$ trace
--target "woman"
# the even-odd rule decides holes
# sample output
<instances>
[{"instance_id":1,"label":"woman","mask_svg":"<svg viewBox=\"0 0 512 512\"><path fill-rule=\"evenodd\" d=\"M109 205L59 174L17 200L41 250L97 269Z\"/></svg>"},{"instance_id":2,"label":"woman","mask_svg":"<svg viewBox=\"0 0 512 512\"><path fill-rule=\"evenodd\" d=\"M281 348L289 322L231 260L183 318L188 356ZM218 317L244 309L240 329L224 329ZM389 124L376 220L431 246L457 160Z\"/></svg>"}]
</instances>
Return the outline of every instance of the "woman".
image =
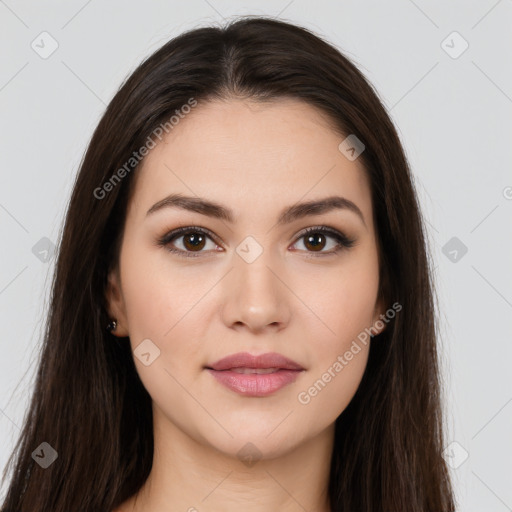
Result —
<instances>
[{"instance_id":1,"label":"woman","mask_svg":"<svg viewBox=\"0 0 512 512\"><path fill-rule=\"evenodd\" d=\"M442 457L443 433L433 293L424 227L406 158L393 124L371 86L353 64L335 48L303 28L271 19L245 17L222 28L197 28L170 41L137 68L110 103L91 140L74 187L61 240L47 328L34 394L17 448L11 458L12 476L3 511L232 511L454 511L454 502L447 469Z\"/></svg>"}]
</instances>

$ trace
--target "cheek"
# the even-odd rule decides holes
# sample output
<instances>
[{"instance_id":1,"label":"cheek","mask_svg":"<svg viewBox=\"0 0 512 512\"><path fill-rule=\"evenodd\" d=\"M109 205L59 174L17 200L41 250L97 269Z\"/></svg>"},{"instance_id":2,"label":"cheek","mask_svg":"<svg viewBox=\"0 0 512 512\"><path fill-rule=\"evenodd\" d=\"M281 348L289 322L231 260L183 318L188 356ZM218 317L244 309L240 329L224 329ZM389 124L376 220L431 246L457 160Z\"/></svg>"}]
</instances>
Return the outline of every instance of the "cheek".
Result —
<instances>
[{"instance_id":1,"label":"cheek","mask_svg":"<svg viewBox=\"0 0 512 512\"><path fill-rule=\"evenodd\" d=\"M297 402L302 419L308 423L307 429L311 431L321 430L325 426L333 423L336 419L346 408L354 396L358 388L365 370L369 351L369 344L357 343L357 345L349 344L345 346L346 350L332 355L325 364L321 364L317 372L313 371L310 380L297 394Z\"/></svg>"},{"instance_id":2,"label":"cheek","mask_svg":"<svg viewBox=\"0 0 512 512\"><path fill-rule=\"evenodd\" d=\"M319 272L311 273L304 272L296 281L294 285L306 307L316 315L308 315L310 327L316 322L321 354L328 354L332 355L333 351L339 351L344 350L346 345L361 332L373 325L379 285L378 264L376 253L360 251L357 255L350 256L337 267L329 270L323 269Z\"/></svg>"},{"instance_id":3,"label":"cheek","mask_svg":"<svg viewBox=\"0 0 512 512\"><path fill-rule=\"evenodd\" d=\"M164 249L139 249L127 246L123 261L122 272L123 291L130 332L136 338L141 336L148 337L150 332L158 340L168 339L179 324L201 299L208 289L208 279L184 268L172 262L172 256L166 253Z\"/></svg>"},{"instance_id":4,"label":"cheek","mask_svg":"<svg viewBox=\"0 0 512 512\"><path fill-rule=\"evenodd\" d=\"M133 357L139 373L148 390L168 389L178 384L170 379L171 374L186 386L195 377L194 372L200 373L202 366L205 362L201 347L204 343L207 325L205 308L209 303L210 298L209 291L218 279L212 275L191 267L187 268L170 261L171 257L162 250L156 251L138 250L132 246L125 254L122 269L122 279L131 346L137 357L137 348L143 340L149 339L157 348L158 358L148 367L144 366L138 358ZM162 375L165 383L163 389L161 380ZM176 392L181 392L178 385Z\"/></svg>"},{"instance_id":5,"label":"cheek","mask_svg":"<svg viewBox=\"0 0 512 512\"><path fill-rule=\"evenodd\" d=\"M165 259L167 255L161 254L153 256L134 250L126 255L123 261L122 274L123 291L130 334L131 347L134 352L134 362L141 381L157 406L168 414L177 423L181 422L177 416L190 417L199 412L194 410L195 403L186 392L201 371L203 362L199 346L204 338L200 333L203 303L201 299L212 285L207 278L194 280L190 273L180 271L179 267L170 265ZM151 363L146 365L143 358L138 357L144 342L149 348Z\"/></svg>"},{"instance_id":6,"label":"cheek","mask_svg":"<svg viewBox=\"0 0 512 512\"><path fill-rule=\"evenodd\" d=\"M302 282L302 290L314 290L305 302L316 315L308 315L308 326L303 326L303 332L309 332L312 340L309 359L313 364L310 369L308 379L298 392L297 401L304 410L306 417L322 423L334 421L346 407L356 392L365 370L369 352L370 328L373 324L375 306L377 298L379 281L377 260L371 255L359 259L333 273L316 275L314 280Z\"/></svg>"},{"instance_id":7,"label":"cheek","mask_svg":"<svg viewBox=\"0 0 512 512\"><path fill-rule=\"evenodd\" d=\"M308 326L304 326L303 332L309 332L311 341L308 360L312 362L307 378L297 393L296 398L309 429L313 431L335 421L351 401L359 386L367 364L370 344L370 332L378 286L378 277L369 278L367 273L352 273L343 280L338 280L336 289L331 286L328 292L320 293L309 303L315 306L315 312L322 322L312 316Z\"/></svg>"}]
</instances>

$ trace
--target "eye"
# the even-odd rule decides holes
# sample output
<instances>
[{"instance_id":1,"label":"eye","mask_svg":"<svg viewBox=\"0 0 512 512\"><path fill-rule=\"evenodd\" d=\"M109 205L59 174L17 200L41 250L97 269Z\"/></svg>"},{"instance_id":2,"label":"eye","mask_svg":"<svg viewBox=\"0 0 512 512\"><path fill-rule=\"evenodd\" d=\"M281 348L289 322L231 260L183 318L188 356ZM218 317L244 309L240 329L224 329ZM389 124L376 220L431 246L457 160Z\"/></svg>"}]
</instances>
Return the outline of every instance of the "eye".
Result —
<instances>
[{"instance_id":1,"label":"eye","mask_svg":"<svg viewBox=\"0 0 512 512\"><path fill-rule=\"evenodd\" d=\"M303 240L302 244L307 252L312 253L312 256L323 256L335 254L343 249L352 247L355 243L355 240L347 237L347 236L335 229L324 226L309 227L300 234L298 240ZM325 247L330 245L330 250L324 251ZM331 239L331 244L328 243L328 239Z\"/></svg>"},{"instance_id":2,"label":"eye","mask_svg":"<svg viewBox=\"0 0 512 512\"><path fill-rule=\"evenodd\" d=\"M215 236L210 231L200 227L191 226L178 228L169 232L157 241L158 245L164 247L171 252L186 257L198 257L204 252L215 251L219 251L220 244L216 243ZM324 226L317 226L308 228L299 234L298 239L293 245L297 245L298 241L304 239L303 244L306 252L311 253L311 256L325 256L335 254L345 248L349 248L354 245L355 240L349 238L342 233L335 229ZM324 251L325 247L330 245L330 250ZM212 243L208 251L208 241ZM329 238L331 241L329 245Z\"/></svg>"},{"instance_id":3,"label":"eye","mask_svg":"<svg viewBox=\"0 0 512 512\"><path fill-rule=\"evenodd\" d=\"M171 252L188 257L196 257L200 255L203 250L207 246L208 239L213 245L209 250L218 250L218 244L215 243L213 235L207 230L203 228L191 226L192 227L184 227L176 229L168 233L158 240L158 245L162 246ZM178 248L172 245L175 243L178 245Z\"/></svg>"}]
</instances>

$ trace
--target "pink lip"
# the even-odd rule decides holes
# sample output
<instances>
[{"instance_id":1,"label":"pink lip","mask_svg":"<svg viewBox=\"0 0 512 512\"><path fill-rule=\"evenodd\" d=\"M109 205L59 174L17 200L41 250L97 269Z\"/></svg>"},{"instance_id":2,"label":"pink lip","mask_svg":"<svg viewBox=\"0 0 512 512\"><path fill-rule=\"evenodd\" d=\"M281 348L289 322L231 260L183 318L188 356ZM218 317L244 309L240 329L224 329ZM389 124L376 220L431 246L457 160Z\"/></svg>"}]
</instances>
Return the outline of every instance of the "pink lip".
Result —
<instances>
[{"instance_id":1,"label":"pink lip","mask_svg":"<svg viewBox=\"0 0 512 512\"><path fill-rule=\"evenodd\" d=\"M303 370L304 368L296 362L277 353L267 353L259 355L252 355L246 352L241 353L236 353L221 359L205 367L215 370L228 370L234 368L278 368L290 370Z\"/></svg>"},{"instance_id":2,"label":"pink lip","mask_svg":"<svg viewBox=\"0 0 512 512\"><path fill-rule=\"evenodd\" d=\"M277 353L270 353L254 356L248 353L237 353L222 359L205 368L219 382L233 391L246 396L260 397L269 395L295 381L298 376L305 369L297 363ZM250 373L239 373L232 370L235 368L263 369L280 368L273 373L262 374Z\"/></svg>"}]
</instances>

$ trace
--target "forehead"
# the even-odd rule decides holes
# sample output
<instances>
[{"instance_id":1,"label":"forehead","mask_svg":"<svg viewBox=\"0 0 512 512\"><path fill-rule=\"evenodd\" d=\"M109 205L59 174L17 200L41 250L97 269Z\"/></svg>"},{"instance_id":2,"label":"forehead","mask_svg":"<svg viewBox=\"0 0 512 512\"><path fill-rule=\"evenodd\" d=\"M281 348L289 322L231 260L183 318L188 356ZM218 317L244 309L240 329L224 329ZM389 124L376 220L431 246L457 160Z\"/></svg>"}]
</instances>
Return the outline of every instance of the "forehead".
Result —
<instances>
[{"instance_id":1,"label":"forehead","mask_svg":"<svg viewBox=\"0 0 512 512\"><path fill-rule=\"evenodd\" d=\"M334 128L331 121L321 111L302 101L287 98L264 103L237 99L212 101L198 105L180 119L166 136L145 158L137 173L134 193L135 207L144 211L169 194L176 192L210 199L229 206L238 217L255 213L273 215L285 205L291 205L297 202L322 198L328 195L340 195L356 203L362 211L369 229L371 227L372 205L366 173L360 160L350 161L337 148L345 137Z\"/></svg>"}]
</instances>

